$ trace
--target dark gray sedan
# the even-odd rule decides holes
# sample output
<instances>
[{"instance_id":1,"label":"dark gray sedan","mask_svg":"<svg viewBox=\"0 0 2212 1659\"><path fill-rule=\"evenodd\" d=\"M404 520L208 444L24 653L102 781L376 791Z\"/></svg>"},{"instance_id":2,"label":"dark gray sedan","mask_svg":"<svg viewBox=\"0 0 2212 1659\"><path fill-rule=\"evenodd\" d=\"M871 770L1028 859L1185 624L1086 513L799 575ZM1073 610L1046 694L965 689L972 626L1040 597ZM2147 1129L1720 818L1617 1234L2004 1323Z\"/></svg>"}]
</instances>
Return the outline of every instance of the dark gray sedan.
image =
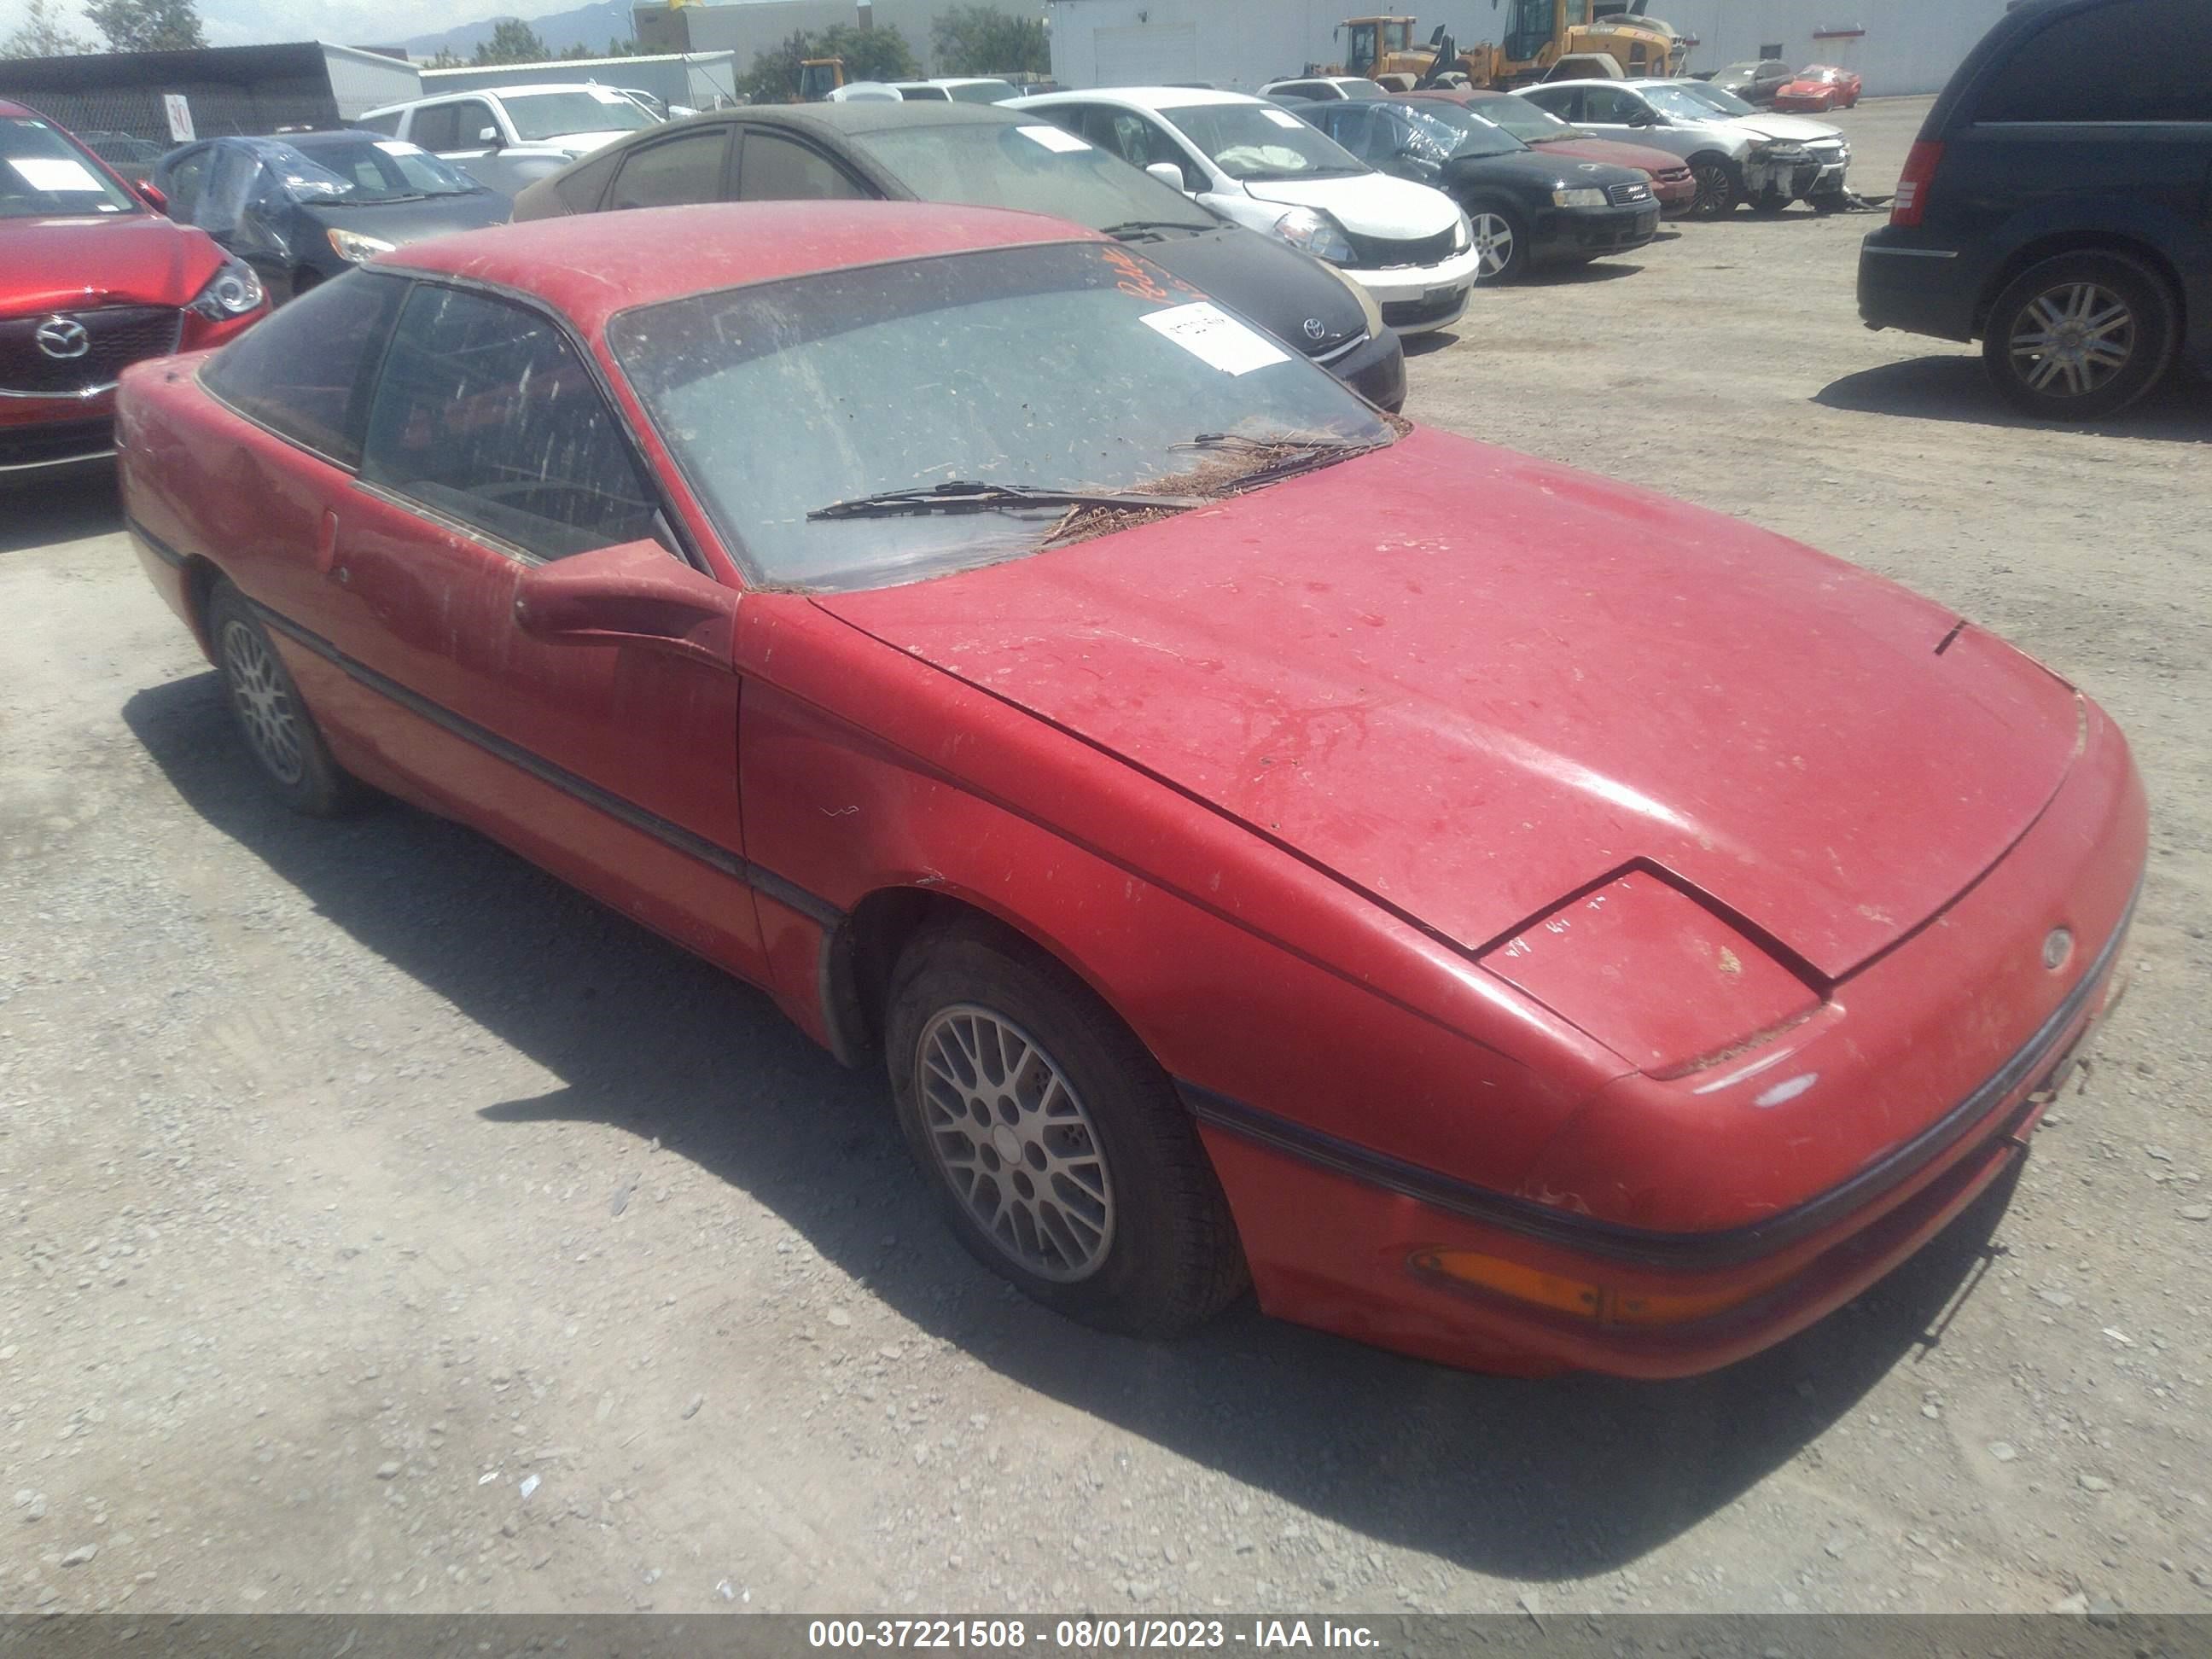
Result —
<instances>
[{"instance_id":1,"label":"dark gray sedan","mask_svg":"<svg viewBox=\"0 0 2212 1659\"><path fill-rule=\"evenodd\" d=\"M1398 410L1406 397L1402 347L1364 290L1322 262L1276 240L1223 221L1182 194L1081 138L1036 117L988 106L858 101L720 111L636 133L529 185L515 198L515 219L726 200L880 199L942 202L1042 212L1109 234L1269 331L1385 409Z\"/></svg>"}]
</instances>

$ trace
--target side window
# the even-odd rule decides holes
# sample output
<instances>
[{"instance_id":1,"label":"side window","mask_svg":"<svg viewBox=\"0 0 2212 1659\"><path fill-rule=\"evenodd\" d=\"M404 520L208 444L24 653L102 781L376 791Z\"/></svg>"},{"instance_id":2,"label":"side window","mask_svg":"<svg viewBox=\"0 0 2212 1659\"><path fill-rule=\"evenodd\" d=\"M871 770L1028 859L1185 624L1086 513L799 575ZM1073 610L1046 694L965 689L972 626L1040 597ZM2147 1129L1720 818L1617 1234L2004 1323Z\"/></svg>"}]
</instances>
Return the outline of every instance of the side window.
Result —
<instances>
[{"instance_id":1,"label":"side window","mask_svg":"<svg viewBox=\"0 0 2212 1659\"><path fill-rule=\"evenodd\" d=\"M459 125L457 148L463 149L483 149L489 142L480 136L489 127L496 133L501 130L498 118L489 104L479 100L471 100L454 106Z\"/></svg>"},{"instance_id":2,"label":"side window","mask_svg":"<svg viewBox=\"0 0 2212 1659\"><path fill-rule=\"evenodd\" d=\"M758 201L805 199L859 200L868 198L839 168L816 152L798 143L771 133L756 131L746 133L741 157L737 199Z\"/></svg>"},{"instance_id":3,"label":"side window","mask_svg":"<svg viewBox=\"0 0 2212 1659\"><path fill-rule=\"evenodd\" d=\"M2212 83L2203 74L2204 55L2212 52L2212 9L2198 0L2121 0L2114 3L2063 16L2024 39L1990 76L1973 113L1977 122L2212 122Z\"/></svg>"},{"instance_id":4,"label":"side window","mask_svg":"<svg viewBox=\"0 0 2212 1659\"><path fill-rule=\"evenodd\" d=\"M286 306L212 357L201 370L201 381L217 398L259 423L348 467L359 464L371 376L409 284L399 278L364 272L351 272L316 287Z\"/></svg>"},{"instance_id":5,"label":"side window","mask_svg":"<svg viewBox=\"0 0 2212 1659\"><path fill-rule=\"evenodd\" d=\"M1632 124L1643 111L1643 104L1632 94L1612 88L1583 88L1581 97L1583 114L1578 118L1591 124L1624 125Z\"/></svg>"},{"instance_id":6,"label":"side window","mask_svg":"<svg viewBox=\"0 0 2212 1659\"><path fill-rule=\"evenodd\" d=\"M608 206L621 209L714 202L721 199L728 128L718 125L630 151L622 163Z\"/></svg>"},{"instance_id":7,"label":"side window","mask_svg":"<svg viewBox=\"0 0 2212 1659\"><path fill-rule=\"evenodd\" d=\"M365 115L356 118L349 124L356 127L375 131L389 137L396 137L404 112L394 112L374 116Z\"/></svg>"},{"instance_id":8,"label":"side window","mask_svg":"<svg viewBox=\"0 0 2212 1659\"><path fill-rule=\"evenodd\" d=\"M425 283L416 285L396 326L369 413L361 476L544 558L553 559L654 535L654 501L600 390L565 337L547 318L502 300Z\"/></svg>"},{"instance_id":9,"label":"side window","mask_svg":"<svg viewBox=\"0 0 2212 1659\"><path fill-rule=\"evenodd\" d=\"M204 148L189 151L170 164L165 171L165 191L169 201L169 215L180 222L193 223L193 215L204 185L210 152Z\"/></svg>"},{"instance_id":10,"label":"side window","mask_svg":"<svg viewBox=\"0 0 2212 1659\"><path fill-rule=\"evenodd\" d=\"M1578 89L1544 89L1522 88L1520 94L1561 120L1574 124L1585 118Z\"/></svg>"},{"instance_id":11,"label":"side window","mask_svg":"<svg viewBox=\"0 0 2212 1659\"><path fill-rule=\"evenodd\" d=\"M1152 122L1133 112L1106 106L1078 106L1046 112L1091 143L1140 169L1158 161L1175 165L1183 178L1183 188L1193 191L1205 187L1203 179L1195 176L1180 147Z\"/></svg>"},{"instance_id":12,"label":"side window","mask_svg":"<svg viewBox=\"0 0 2212 1659\"><path fill-rule=\"evenodd\" d=\"M1352 102L1328 106L1318 113L1325 131L1339 143L1363 160L1371 160L1388 153L1387 146L1378 150L1378 125L1372 111Z\"/></svg>"},{"instance_id":13,"label":"side window","mask_svg":"<svg viewBox=\"0 0 2212 1659\"><path fill-rule=\"evenodd\" d=\"M423 149L434 153L448 152L460 148L457 141L459 126L459 106L446 104L421 107L414 111L410 132L410 140Z\"/></svg>"}]
</instances>

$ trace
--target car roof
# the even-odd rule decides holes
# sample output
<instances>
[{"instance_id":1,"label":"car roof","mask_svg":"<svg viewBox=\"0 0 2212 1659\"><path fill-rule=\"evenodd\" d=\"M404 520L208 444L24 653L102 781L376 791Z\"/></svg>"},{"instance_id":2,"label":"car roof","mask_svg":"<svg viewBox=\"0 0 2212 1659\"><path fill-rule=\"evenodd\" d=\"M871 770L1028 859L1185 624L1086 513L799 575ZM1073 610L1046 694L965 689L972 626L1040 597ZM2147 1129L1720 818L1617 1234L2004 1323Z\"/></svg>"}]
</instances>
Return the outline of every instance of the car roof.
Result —
<instances>
[{"instance_id":1,"label":"car roof","mask_svg":"<svg viewBox=\"0 0 2212 1659\"><path fill-rule=\"evenodd\" d=\"M1018 106L1041 107L1051 103L1079 102L1116 104L1152 110L1231 104L1265 105L1269 100L1253 95L1221 90L1162 86L1140 86L1093 88L1083 91L1051 93L1023 100Z\"/></svg>"},{"instance_id":2,"label":"car roof","mask_svg":"<svg viewBox=\"0 0 2212 1659\"><path fill-rule=\"evenodd\" d=\"M549 217L416 241L376 258L368 268L430 273L483 282L546 301L589 332L621 311L722 289L846 268L1020 246L1109 240L1090 229L1040 214L933 203L790 201L702 204Z\"/></svg>"},{"instance_id":3,"label":"car roof","mask_svg":"<svg viewBox=\"0 0 2212 1659\"><path fill-rule=\"evenodd\" d=\"M871 100L792 105L764 105L710 112L649 130L656 137L691 125L712 122L780 125L844 136L904 127L992 125L1038 125L1033 117L1027 121L1005 103L979 104L931 101L915 102Z\"/></svg>"},{"instance_id":4,"label":"car roof","mask_svg":"<svg viewBox=\"0 0 2212 1659\"><path fill-rule=\"evenodd\" d=\"M544 94L600 91L617 93L623 89L604 83L552 82L458 88L382 106L363 112L363 115L378 115L405 111L420 106L463 98L492 96L500 98Z\"/></svg>"}]
</instances>

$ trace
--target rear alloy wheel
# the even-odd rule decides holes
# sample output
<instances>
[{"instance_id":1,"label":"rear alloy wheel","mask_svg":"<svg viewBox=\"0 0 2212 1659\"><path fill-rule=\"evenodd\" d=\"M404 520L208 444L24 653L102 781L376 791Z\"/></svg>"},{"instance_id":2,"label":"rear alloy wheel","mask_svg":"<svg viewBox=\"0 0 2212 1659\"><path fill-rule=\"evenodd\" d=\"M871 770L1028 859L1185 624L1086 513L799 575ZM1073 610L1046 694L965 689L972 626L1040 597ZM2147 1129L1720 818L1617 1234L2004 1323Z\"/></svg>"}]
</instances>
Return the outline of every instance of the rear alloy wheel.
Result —
<instances>
[{"instance_id":1,"label":"rear alloy wheel","mask_svg":"<svg viewBox=\"0 0 2212 1659\"><path fill-rule=\"evenodd\" d=\"M1481 207L1468 212L1473 235L1472 246L1478 258L1475 282L1502 283L1515 281L1527 268L1526 233L1517 219L1500 208Z\"/></svg>"},{"instance_id":2,"label":"rear alloy wheel","mask_svg":"<svg viewBox=\"0 0 2212 1659\"><path fill-rule=\"evenodd\" d=\"M308 816L335 817L359 809L373 798L365 787L336 764L293 679L244 597L226 580L218 580L206 604L205 627L234 715L262 775L289 808Z\"/></svg>"},{"instance_id":3,"label":"rear alloy wheel","mask_svg":"<svg viewBox=\"0 0 2212 1659\"><path fill-rule=\"evenodd\" d=\"M1066 970L1021 940L978 920L928 931L907 948L891 979L884 1045L897 1115L909 1146L957 1235L975 1257L1043 1305L1097 1328L1137 1335L1176 1334L1209 1318L1242 1291L1246 1280L1232 1222L1191 1120L1168 1079L1131 1033Z\"/></svg>"},{"instance_id":4,"label":"rear alloy wheel","mask_svg":"<svg viewBox=\"0 0 2212 1659\"><path fill-rule=\"evenodd\" d=\"M1984 362L2000 392L2018 408L2041 419L2096 419L2116 413L2139 399L2162 377L2174 353L2177 334L2172 301L2162 281L2136 260L2116 253L2083 252L2062 255L2029 268L2004 289L1989 314L1984 343Z\"/></svg>"},{"instance_id":5,"label":"rear alloy wheel","mask_svg":"<svg viewBox=\"0 0 2212 1659\"><path fill-rule=\"evenodd\" d=\"M1691 211L1699 217L1723 218L1734 211L1742 196L1735 168L1723 156L1707 155L1693 158L1691 164L1696 191Z\"/></svg>"}]
</instances>

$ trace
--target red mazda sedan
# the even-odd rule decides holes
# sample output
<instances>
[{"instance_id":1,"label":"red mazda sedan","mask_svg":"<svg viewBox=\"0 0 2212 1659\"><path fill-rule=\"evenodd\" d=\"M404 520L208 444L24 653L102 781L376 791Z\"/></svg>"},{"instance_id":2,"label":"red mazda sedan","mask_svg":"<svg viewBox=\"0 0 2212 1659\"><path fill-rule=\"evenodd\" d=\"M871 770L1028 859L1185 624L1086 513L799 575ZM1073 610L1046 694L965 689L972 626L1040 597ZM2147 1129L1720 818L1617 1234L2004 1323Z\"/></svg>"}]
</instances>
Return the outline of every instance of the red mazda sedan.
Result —
<instances>
[{"instance_id":1,"label":"red mazda sedan","mask_svg":"<svg viewBox=\"0 0 2212 1659\"><path fill-rule=\"evenodd\" d=\"M1118 244L1040 216L935 205L787 202L559 218L407 246L311 293L221 352L130 370L121 404L125 504L148 573L221 670L246 742L273 789L305 812L336 811L374 786L465 821L750 981L842 1060L883 1063L915 1158L968 1248L1042 1303L1104 1328L1156 1334L1192 1326L1251 1285L1272 1313L1470 1367L1674 1376L1726 1364L1805 1327L1897 1265L2008 1168L2112 992L2146 848L2145 799L2120 732L2081 692L1993 636L1887 582L1731 520L1382 416L1320 370Z\"/></svg>"},{"instance_id":2,"label":"red mazda sedan","mask_svg":"<svg viewBox=\"0 0 2212 1659\"><path fill-rule=\"evenodd\" d=\"M122 367L148 357L222 343L267 310L260 284L249 266L227 255L204 232L172 222L68 133L22 106L0 100L0 480L112 453L114 386Z\"/></svg>"}]
</instances>

